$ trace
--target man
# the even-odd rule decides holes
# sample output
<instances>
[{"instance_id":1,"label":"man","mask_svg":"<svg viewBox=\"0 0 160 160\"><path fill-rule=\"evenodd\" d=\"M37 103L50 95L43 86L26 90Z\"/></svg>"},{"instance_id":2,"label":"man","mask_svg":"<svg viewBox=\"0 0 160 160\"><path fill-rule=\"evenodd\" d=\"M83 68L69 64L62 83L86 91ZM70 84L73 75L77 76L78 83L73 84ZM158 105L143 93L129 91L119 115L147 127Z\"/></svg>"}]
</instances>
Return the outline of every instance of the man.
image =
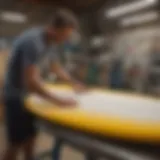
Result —
<instances>
[{"instance_id":1,"label":"man","mask_svg":"<svg viewBox=\"0 0 160 160\"><path fill-rule=\"evenodd\" d=\"M61 106L75 106L76 102L72 99L66 99L68 100L61 99L50 93L44 88L45 84L40 77L40 72L38 66L47 56L51 56L50 59L52 59L52 71L57 74L57 76L71 84L77 84L72 78L69 74L64 71L57 59L57 55L53 49L55 45L62 43L68 39L76 27L77 23L73 15L67 11L63 10L55 12L54 16L50 24L45 27L39 28L34 28L24 33L19 37L18 37L13 46L13 47L8 64L8 68L4 88L4 99L6 118L6 124L8 140L8 144L3 160L16 160L19 149L23 149L26 160L30 160L33 159L33 148L36 134L35 129L33 123L34 121L32 116L25 110L24 103L24 98L28 92L34 92L42 96L48 100ZM81 89L81 85L78 84L77 87ZM52 51L52 55L48 54Z\"/></svg>"}]
</instances>

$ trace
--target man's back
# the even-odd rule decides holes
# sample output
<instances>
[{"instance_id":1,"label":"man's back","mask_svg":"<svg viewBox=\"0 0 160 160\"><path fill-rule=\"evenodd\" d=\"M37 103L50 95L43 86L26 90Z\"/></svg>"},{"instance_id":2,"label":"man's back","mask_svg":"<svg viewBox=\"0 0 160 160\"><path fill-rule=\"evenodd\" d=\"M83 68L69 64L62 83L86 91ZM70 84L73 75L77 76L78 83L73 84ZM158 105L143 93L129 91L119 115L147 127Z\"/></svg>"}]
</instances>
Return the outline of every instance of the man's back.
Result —
<instances>
[{"instance_id":1,"label":"man's back","mask_svg":"<svg viewBox=\"0 0 160 160\"><path fill-rule=\"evenodd\" d=\"M23 76L24 68L26 63L31 63L32 60L38 60L37 57L44 53L46 49L46 46L43 37L43 33L44 33L42 28L35 28L25 32L16 39L13 45L12 51L11 52L9 56L8 64L6 73L4 89L5 94L10 97L17 96L23 96L25 88L23 82Z\"/></svg>"}]
</instances>

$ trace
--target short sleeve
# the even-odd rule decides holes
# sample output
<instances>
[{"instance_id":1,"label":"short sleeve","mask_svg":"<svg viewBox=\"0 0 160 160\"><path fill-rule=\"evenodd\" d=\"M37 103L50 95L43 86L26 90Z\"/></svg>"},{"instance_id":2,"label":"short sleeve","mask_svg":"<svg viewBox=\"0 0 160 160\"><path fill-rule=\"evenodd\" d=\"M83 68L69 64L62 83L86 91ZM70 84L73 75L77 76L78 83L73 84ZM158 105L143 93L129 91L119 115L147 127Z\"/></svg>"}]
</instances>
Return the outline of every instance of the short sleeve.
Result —
<instances>
[{"instance_id":1,"label":"short sleeve","mask_svg":"<svg viewBox=\"0 0 160 160\"><path fill-rule=\"evenodd\" d=\"M22 50L23 65L24 67L28 67L27 66L36 64L38 59L37 54L38 56L38 51L35 43L31 41L30 41L28 42L27 42L23 45Z\"/></svg>"}]
</instances>

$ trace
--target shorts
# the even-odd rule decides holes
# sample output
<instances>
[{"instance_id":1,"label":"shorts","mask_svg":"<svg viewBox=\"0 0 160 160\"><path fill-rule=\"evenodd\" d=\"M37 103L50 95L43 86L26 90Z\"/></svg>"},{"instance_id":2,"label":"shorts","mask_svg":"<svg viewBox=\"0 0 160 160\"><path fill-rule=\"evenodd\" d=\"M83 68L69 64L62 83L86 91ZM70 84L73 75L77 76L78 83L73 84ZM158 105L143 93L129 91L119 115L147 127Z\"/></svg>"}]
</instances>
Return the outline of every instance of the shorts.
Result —
<instances>
[{"instance_id":1,"label":"shorts","mask_svg":"<svg viewBox=\"0 0 160 160\"><path fill-rule=\"evenodd\" d=\"M8 143L12 145L19 145L31 138L36 135L36 130L34 124L34 117L28 112L25 109L23 101L19 98L4 98L4 103L5 107L4 107L6 122L6 129L7 133Z\"/></svg>"}]
</instances>

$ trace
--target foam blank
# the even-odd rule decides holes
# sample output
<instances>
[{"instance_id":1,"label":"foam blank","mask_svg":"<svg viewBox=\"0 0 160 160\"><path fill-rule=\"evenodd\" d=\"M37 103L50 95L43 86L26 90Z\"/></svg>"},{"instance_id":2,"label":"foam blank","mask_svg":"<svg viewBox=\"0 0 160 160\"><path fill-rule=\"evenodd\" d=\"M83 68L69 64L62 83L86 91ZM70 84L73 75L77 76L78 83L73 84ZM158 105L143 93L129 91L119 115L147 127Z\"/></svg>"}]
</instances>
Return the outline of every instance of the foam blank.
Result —
<instances>
[{"instance_id":1,"label":"foam blank","mask_svg":"<svg viewBox=\"0 0 160 160\"><path fill-rule=\"evenodd\" d=\"M51 90L51 92L62 98L73 98L77 100L81 109L91 113L91 114L95 113L98 114L115 116L139 120L160 122L160 100L152 99L141 97L114 93L110 92L106 92L106 93L98 91L94 91L83 94L76 94L72 91L65 90L61 90L53 89L55 90ZM39 97L33 97L37 104L38 100L41 104L43 100Z\"/></svg>"}]
</instances>

